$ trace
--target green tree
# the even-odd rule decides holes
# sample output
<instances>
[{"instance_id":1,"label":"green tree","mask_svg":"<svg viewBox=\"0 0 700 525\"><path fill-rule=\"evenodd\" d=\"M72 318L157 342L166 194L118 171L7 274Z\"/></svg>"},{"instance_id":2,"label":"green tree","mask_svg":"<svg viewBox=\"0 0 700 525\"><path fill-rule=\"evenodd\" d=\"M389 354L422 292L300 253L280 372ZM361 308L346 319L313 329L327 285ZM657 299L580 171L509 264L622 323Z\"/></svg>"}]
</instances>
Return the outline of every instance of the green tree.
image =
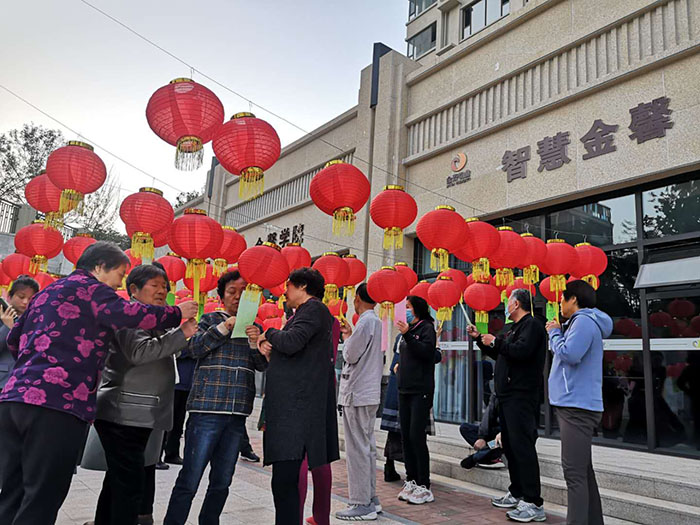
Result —
<instances>
[{"instance_id":1,"label":"green tree","mask_svg":"<svg viewBox=\"0 0 700 525\"><path fill-rule=\"evenodd\" d=\"M175 204L175 208L182 206L188 202L201 196L202 192L194 190L187 192L182 192L177 195Z\"/></svg>"},{"instance_id":2,"label":"green tree","mask_svg":"<svg viewBox=\"0 0 700 525\"><path fill-rule=\"evenodd\" d=\"M700 208L700 181L693 180L688 182L670 185L655 191L649 192L649 200L645 202L644 225L645 230L650 237L659 237L696 231L700 230L700 220L697 215Z\"/></svg>"}]
</instances>

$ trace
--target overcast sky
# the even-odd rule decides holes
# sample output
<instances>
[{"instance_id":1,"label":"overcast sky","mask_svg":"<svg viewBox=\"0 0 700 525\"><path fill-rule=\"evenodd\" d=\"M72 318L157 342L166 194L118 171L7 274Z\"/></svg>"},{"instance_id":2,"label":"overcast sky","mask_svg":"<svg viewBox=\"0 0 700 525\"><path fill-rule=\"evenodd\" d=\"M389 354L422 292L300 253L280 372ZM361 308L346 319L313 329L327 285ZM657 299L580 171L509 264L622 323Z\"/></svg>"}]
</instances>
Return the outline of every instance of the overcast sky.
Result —
<instances>
[{"instance_id":1,"label":"overcast sky","mask_svg":"<svg viewBox=\"0 0 700 525\"><path fill-rule=\"evenodd\" d=\"M220 82L310 131L356 104L360 70L371 62L372 44L379 41L403 53L408 7L407 0L181 0L87 0ZM178 191L202 188L212 154L210 144L206 146L204 166L196 172L180 172L173 167L174 149L152 133L145 119L145 107L152 92L176 77L190 77L189 69L78 0L23 0L19 2L4 2L0 22L0 82L75 130L87 141L99 144L178 189L154 182L173 201ZM77 137L0 88L0 134L29 122L61 129L69 141ZM97 152L120 180L121 198L152 182L147 177L96 148ZM233 113L250 110L248 103L195 74L193 78L213 90L224 103L227 120ZM254 107L252 111L275 126L285 146L304 133Z\"/></svg>"}]
</instances>

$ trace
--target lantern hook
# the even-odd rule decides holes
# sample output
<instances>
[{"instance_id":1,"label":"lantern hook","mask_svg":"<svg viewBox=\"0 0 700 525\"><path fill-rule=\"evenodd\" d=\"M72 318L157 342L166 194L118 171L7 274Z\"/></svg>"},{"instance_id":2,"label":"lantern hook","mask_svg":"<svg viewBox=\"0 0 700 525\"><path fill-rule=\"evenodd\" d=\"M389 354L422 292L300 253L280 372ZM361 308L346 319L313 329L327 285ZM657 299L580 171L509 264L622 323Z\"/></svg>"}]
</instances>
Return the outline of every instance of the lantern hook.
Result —
<instances>
[{"instance_id":1,"label":"lantern hook","mask_svg":"<svg viewBox=\"0 0 700 525\"><path fill-rule=\"evenodd\" d=\"M559 231L557 230L555 230L555 237L553 238L558 239L559 237Z\"/></svg>"}]
</instances>

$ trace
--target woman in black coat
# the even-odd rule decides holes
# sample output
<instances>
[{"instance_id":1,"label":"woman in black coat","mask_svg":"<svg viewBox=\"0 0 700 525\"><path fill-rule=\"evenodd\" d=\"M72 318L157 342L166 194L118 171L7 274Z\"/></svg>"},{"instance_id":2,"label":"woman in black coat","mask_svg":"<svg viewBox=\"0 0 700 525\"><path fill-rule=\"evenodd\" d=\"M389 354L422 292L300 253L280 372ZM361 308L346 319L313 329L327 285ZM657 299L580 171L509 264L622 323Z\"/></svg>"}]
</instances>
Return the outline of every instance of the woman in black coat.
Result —
<instances>
[{"instance_id":1,"label":"woman in black coat","mask_svg":"<svg viewBox=\"0 0 700 525\"><path fill-rule=\"evenodd\" d=\"M300 467L306 453L310 469L339 460L338 436L334 380L335 376L332 361L332 335L333 317L320 299L324 291L324 279L318 271L310 268L303 268L290 273L286 295L288 306L297 310L281 331L270 327L258 341L259 350L269 358L266 383L266 430L264 434L264 463L273 465L272 488L276 511L276 525L298 524L300 515L298 487Z\"/></svg>"}]
</instances>

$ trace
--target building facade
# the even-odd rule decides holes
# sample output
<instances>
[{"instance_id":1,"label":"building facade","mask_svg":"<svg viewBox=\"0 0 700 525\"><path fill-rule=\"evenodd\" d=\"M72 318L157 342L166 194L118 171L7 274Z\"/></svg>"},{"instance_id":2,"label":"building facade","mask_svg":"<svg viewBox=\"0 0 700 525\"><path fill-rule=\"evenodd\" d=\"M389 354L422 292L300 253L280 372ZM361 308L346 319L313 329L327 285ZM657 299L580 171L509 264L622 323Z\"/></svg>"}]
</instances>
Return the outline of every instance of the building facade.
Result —
<instances>
[{"instance_id":1,"label":"building facade","mask_svg":"<svg viewBox=\"0 0 700 525\"><path fill-rule=\"evenodd\" d=\"M284 149L278 163L265 174L265 194L251 202L238 199L238 179L213 163L205 196L191 203L245 235L249 245L265 241L300 242L316 257L329 250L356 253L372 270L400 261L410 262L422 278L433 278L428 254L415 237L415 223L409 230L402 250L387 252L382 249L382 231L370 222L368 205L359 214L353 237L332 236L331 219L312 206L308 190L311 177L329 161L339 158L354 164L368 176L374 196L387 184L402 184L418 201L419 216L441 204L453 205L465 218L473 216L547 239L559 236L574 244L586 241L605 249L610 261L599 292L599 306L615 318L616 333L606 342L604 369L605 412L599 435L602 443L688 455L698 454L700 439L700 136L697 132L700 113L700 0L409 0L406 54L375 44L373 64L361 71L357 105ZM445 356L439 368L434 415L444 421L479 420L493 368L466 339L464 319L458 313L442 334ZM544 395L541 426L545 435L557 436L558 429ZM494 331L502 325L502 311L491 315ZM454 259L453 266L469 272L469 266ZM543 309L544 300L538 296L535 307Z\"/></svg>"}]
</instances>

